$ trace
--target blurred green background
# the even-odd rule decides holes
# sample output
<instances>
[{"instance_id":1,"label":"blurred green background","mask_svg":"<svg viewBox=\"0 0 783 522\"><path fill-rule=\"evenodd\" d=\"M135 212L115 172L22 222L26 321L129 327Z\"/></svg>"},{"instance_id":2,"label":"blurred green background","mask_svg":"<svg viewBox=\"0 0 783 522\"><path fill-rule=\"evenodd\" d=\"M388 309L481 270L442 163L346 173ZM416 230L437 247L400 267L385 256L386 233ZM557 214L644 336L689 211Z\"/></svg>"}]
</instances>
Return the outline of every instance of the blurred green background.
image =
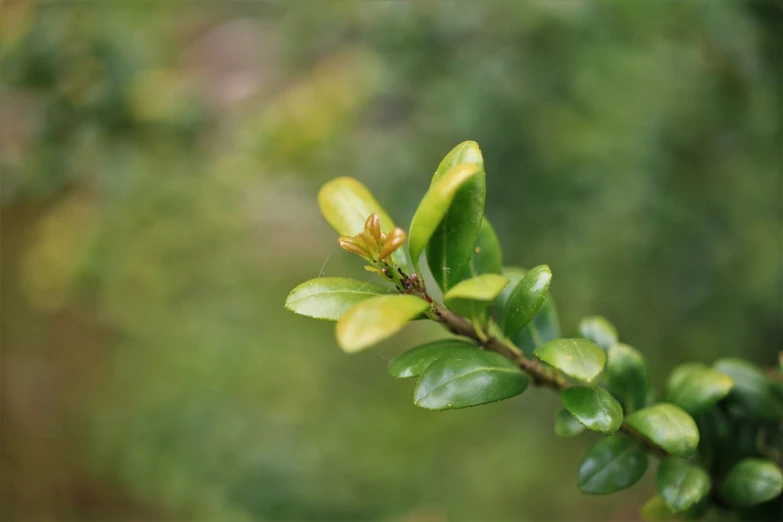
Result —
<instances>
[{"instance_id":1,"label":"blurred green background","mask_svg":"<svg viewBox=\"0 0 783 522\"><path fill-rule=\"evenodd\" d=\"M387 361L420 340L444 335L436 326L416 324L372 351L348 357L336 348L332 326L286 313L282 302L293 285L319 275L368 277L321 218L314 197L321 183L348 174L368 185L401 226L407 225L442 155L463 139L480 142L488 175L487 213L504 243L506 263L527 266L547 262L555 272L552 290L567 334L584 314L604 314L618 326L622 339L647 354L659 390L669 368L682 361L741 356L769 367L783 344L783 245L781 147L783 9L778 1L629 1L77 2L35 2L3 1L1 12L0 168L2 172L2 461L0 515L8 521L111 520L388 520L408 522L540 520L631 520L654 489L651 478L612 498L584 496L576 491L576 467L594 436L557 440L551 427L557 398L542 389L487 407L441 413L416 410L411 401L412 385L386 376Z\"/></svg>"}]
</instances>

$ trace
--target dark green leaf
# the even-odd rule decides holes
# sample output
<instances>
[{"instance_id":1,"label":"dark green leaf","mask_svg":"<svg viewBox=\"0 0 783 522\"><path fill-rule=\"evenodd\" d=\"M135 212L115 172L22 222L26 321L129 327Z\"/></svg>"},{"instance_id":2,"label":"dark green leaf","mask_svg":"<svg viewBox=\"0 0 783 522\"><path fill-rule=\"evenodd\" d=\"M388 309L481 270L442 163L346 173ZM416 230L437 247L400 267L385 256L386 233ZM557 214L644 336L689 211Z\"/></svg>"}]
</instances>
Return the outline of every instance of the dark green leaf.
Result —
<instances>
[{"instance_id":1,"label":"dark green leaf","mask_svg":"<svg viewBox=\"0 0 783 522\"><path fill-rule=\"evenodd\" d=\"M601 316L596 315L583 318L579 323L577 327L577 332L578 336L592 341L605 350L618 341L618 336L617 331L613 324L605 318Z\"/></svg>"},{"instance_id":2,"label":"dark green leaf","mask_svg":"<svg viewBox=\"0 0 783 522\"><path fill-rule=\"evenodd\" d=\"M509 299L513 291L524 276L527 271L517 267L502 267L501 274L509 280L509 283L503 290L496 300L495 305L498 322L501 325L505 323L507 313Z\"/></svg>"},{"instance_id":3,"label":"dark green leaf","mask_svg":"<svg viewBox=\"0 0 783 522\"><path fill-rule=\"evenodd\" d=\"M586 427L591 430L609 434L615 433L620 428L623 418L623 411L619 402L608 392L604 388L585 386L573 386L561 390L560 397L567 410Z\"/></svg>"},{"instance_id":4,"label":"dark green leaf","mask_svg":"<svg viewBox=\"0 0 783 522\"><path fill-rule=\"evenodd\" d=\"M606 367L604 372L603 381L612 394L621 399L625 412L629 413L646 406L651 392L651 386L647 364L642 355L635 349L623 343L615 343L608 349Z\"/></svg>"},{"instance_id":5,"label":"dark green leaf","mask_svg":"<svg viewBox=\"0 0 783 522\"><path fill-rule=\"evenodd\" d=\"M469 268L464 277L473 277L484 274L501 274L502 266L502 253L499 240L490 222L484 217L481 224Z\"/></svg>"},{"instance_id":6,"label":"dark green leaf","mask_svg":"<svg viewBox=\"0 0 783 522\"><path fill-rule=\"evenodd\" d=\"M634 441L620 434L615 434L600 441L589 450L580 465L578 472L578 487L582 492L590 494L610 494L630 487L642 477L648 466L648 457L642 448Z\"/></svg>"},{"instance_id":7,"label":"dark green leaf","mask_svg":"<svg viewBox=\"0 0 783 522\"><path fill-rule=\"evenodd\" d=\"M687 373L685 378L678 378L678 373L673 373L668 385L668 401L679 406L692 415L697 415L706 411L728 395L734 384L731 377L712 369L704 368L702 369L693 369Z\"/></svg>"},{"instance_id":8,"label":"dark green leaf","mask_svg":"<svg viewBox=\"0 0 783 522\"><path fill-rule=\"evenodd\" d=\"M301 284L292 290L286 299L285 308L297 314L330 321L337 321L346 311L359 302L380 295L389 295L397 293L394 288L386 287L351 279L332 277L326 277L311 280Z\"/></svg>"},{"instance_id":9,"label":"dark green leaf","mask_svg":"<svg viewBox=\"0 0 783 522\"><path fill-rule=\"evenodd\" d=\"M770 381L759 368L743 360L727 358L716 361L714 369L732 378L734 382L734 387L729 395L730 400L750 416L760 420L771 421L776 421L783 417L783 404L773 392Z\"/></svg>"},{"instance_id":10,"label":"dark green leaf","mask_svg":"<svg viewBox=\"0 0 783 522\"><path fill-rule=\"evenodd\" d=\"M444 295L444 301L448 308L457 314L473 319L478 319L486 308L490 305L508 283L508 279L500 275L494 274L485 274L461 281Z\"/></svg>"},{"instance_id":11,"label":"dark green leaf","mask_svg":"<svg viewBox=\"0 0 783 522\"><path fill-rule=\"evenodd\" d=\"M503 329L506 335L512 335L519 331L531 321L542 306L548 292L552 276L550 269L545 265L539 265L526 272L510 293L504 307L504 320Z\"/></svg>"},{"instance_id":12,"label":"dark green leaf","mask_svg":"<svg viewBox=\"0 0 783 522\"><path fill-rule=\"evenodd\" d=\"M626 417L626 423L649 440L669 453L677 456L684 457L688 456L694 452L699 442L699 432L694 420L685 412L677 406L666 403L660 403L651 407L636 411Z\"/></svg>"},{"instance_id":13,"label":"dark green leaf","mask_svg":"<svg viewBox=\"0 0 783 522\"><path fill-rule=\"evenodd\" d=\"M381 229L384 233L389 233L395 226L394 222L366 187L358 181L349 177L339 177L326 183L320 190L318 194L318 200L321 211L325 219L340 236L353 236L364 230L364 226L367 219L373 213L379 213ZM405 266L407 262L403 248L399 248L391 256L392 260L399 266Z\"/></svg>"},{"instance_id":14,"label":"dark green leaf","mask_svg":"<svg viewBox=\"0 0 783 522\"><path fill-rule=\"evenodd\" d=\"M438 235L437 244L440 248L440 252L431 252L435 256L427 260L441 288L448 288L445 282L452 281L452 274L446 275L449 270L459 271L460 277L452 282L457 283L466 269L471 258L483 211L483 192L475 197L481 200L481 209L475 220L475 227L469 224L464 227L462 221L448 221L449 230L442 226L459 190L475 178L484 179L483 169L475 164L456 164L432 184L423 198L412 219L409 236L409 244L411 257L415 270L419 272L419 260L425 248ZM464 212L473 211L465 207L465 202L460 200L456 208ZM465 265L452 267L450 263L460 263ZM458 249L465 249L469 243L466 253ZM445 263L440 266L435 263Z\"/></svg>"},{"instance_id":15,"label":"dark green leaf","mask_svg":"<svg viewBox=\"0 0 783 522\"><path fill-rule=\"evenodd\" d=\"M389 373L396 378L404 378L415 377L421 374L427 367L440 358L452 355L465 350L479 350L477 346L464 341L453 339L444 339L425 344L409 350L403 353L393 361L389 368Z\"/></svg>"},{"instance_id":16,"label":"dark green leaf","mask_svg":"<svg viewBox=\"0 0 783 522\"><path fill-rule=\"evenodd\" d=\"M541 308L530 323L517 333L511 336L512 342L522 350L526 356L531 357L535 349L543 344L560 336L560 326L555 304L551 295L548 295Z\"/></svg>"},{"instance_id":17,"label":"dark green leaf","mask_svg":"<svg viewBox=\"0 0 783 522\"><path fill-rule=\"evenodd\" d=\"M572 437L584 431L585 429L584 425L577 420L574 416L565 409L561 409L556 412L555 421L555 433L560 436L565 437Z\"/></svg>"},{"instance_id":18,"label":"dark green leaf","mask_svg":"<svg viewBox=\"0 0 783 522\"><path fill-rule=\"evenodd\" d=\"M733 506L740 507L752 506L766 502L780 495L783 487L783 475L780 468L773 462L767 459L749 458L741 461L731 468L720 489L720 496Z\"/></svg>"},{"instance_id":19,"label":"dark green leaf","mask_svg":"<svg viewBox=\"0 0 783 522\"><path fill-rule=\"evenodd\" d=\"M360 351L373 345L389 337L401 329L410 321L420 314L429 309L429 304L420 298L408 295L391 295L370 298L355 305L342 315L337 325L337 339L340 346L345 352L352 353Z\"/></svg>"},{"instance_id":20,"label":"dark green leaf","mask_svg":"<svg viewBox=\"0 0 783 522\"><path fill-rule=\"evenodd\" d=\"M482 221L486 194L486 184L483 158L477 143L473 141L466 141L456 146L444 159L433 177L432 186L438 184L449 176L449 172L458 165L471 165L479 169L479 173L467 179L458 189L446 213L426 246L428 265L435 280L444 293L459 282L470 266Z\"/></svg>"},{"instance_id":21,"label":"dark green leaf","mask_svg":"<svg viewBox=\"0 0 783 522\"><path fill-rule=\"evenodd\" d=\"M567 375L583 381L590 382L601 373L606 362L606 355L604 351L592 342L585 339L556 339L546 343L535 350L534 355L541 360L561 371Z\"/></svg>"},{"instance_id":22,"label":"dark green leaf","mask_svg":"<svg viewBox=\"0 0 783 522\"><path fill-rule=\"evenodd\" d=\"M475 350L457 353L441 358L426 368L414 391L414 402L417 406L432 410L456 409L479 405L506 399L522 393L528 385L528 378L514 363L499 354L482 350Z\"/></svg>"},{"instance_id":23,"label":"dark green leaf","mask_svg":"<svg viewBox=\"0 0 783 522\"><path fill-rule=\"evenodd\" d=\"M709 476L701 467L688 463L677 457L670 457L663 460L660 464L657 472L656 481L658 492L672 512L679 513L686 511L706 497L709 493L711 488L711 481Z\"/></svg>"}]
</instances>

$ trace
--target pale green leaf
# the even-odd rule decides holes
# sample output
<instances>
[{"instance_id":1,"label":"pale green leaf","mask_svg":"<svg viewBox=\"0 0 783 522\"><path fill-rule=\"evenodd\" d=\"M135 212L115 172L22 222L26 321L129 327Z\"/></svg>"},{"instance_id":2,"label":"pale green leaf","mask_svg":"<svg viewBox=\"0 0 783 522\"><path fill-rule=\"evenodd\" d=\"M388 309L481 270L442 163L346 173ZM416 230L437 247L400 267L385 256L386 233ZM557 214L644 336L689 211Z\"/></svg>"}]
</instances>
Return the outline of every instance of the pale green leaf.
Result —
<instances>
[{"instance_id":1,"label":"pale green leaf","mask_svg":"<svg viewBox=\"0 0 783 522\"><path fill-rule=\"evenodd\" d=\"M389 295L370 298L355 305L342 315L337 325L337 339L340 346L345 352L352 353L365 349L389 337L400 330L410 321L429 308L429 304L421 298L408 295Z\"/></svg>"},{"instance_id":2,"label":"pale green leaf","mask_svg":"<svg viewBox=\"0 0 783 522\"><path fill-rule=\"evenodd\" d=\"M291 291L286 300L285 307L289 310L297 314L323 320L336 321L348 310L357 303L376 296L396 294L396 289L351 279L334 277L324 277L307 281L299 285Z\"/></svg>"}]
</instances>

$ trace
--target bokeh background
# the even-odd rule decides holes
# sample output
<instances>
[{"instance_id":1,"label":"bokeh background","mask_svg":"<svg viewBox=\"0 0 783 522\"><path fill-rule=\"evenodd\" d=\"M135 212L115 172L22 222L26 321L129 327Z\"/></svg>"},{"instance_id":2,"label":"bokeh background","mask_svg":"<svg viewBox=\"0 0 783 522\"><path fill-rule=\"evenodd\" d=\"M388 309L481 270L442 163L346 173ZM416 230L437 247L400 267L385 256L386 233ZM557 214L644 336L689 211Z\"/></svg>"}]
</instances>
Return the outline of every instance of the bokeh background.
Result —
<instances>
[{"instance_id":1,"label":"bokeh background","mask_svg":"<svg viewBox=\"0 0 783 522\"><path fill-rule=\"evenodd\" d=\"M442 333L434 325L415 325L371 351L348 357L336 348L332 325L302 318L283 310L289 289L317 275L366 277L359 262L336 247L335 235L319 215L314 194L331 177L350 174L369 186L399 223L406 227L441 157L460 140L477 139L484 152L488 177L487 213L504 243L506 264L550 264L554 273L553 292L567 334L584 314L604 314L618 326L622 339L647 354L659 391L669 369L680 362L738 355L769 367L783 344L783 244L781 147L783 9L778 1L629 1L43 2L4 1L1 10L0 165L2 172L2 462L0 512L3 520L447 521L633 520L640 504L654 492L651 475L628 491L608 498L584 496L575 489L577 462L595 438L557 439L551 429L557 398L540 389L482 408L440 413L417 410L411 402L412 384L387 377L387 362L405 348Z\"/></svg>"}]
</instances>

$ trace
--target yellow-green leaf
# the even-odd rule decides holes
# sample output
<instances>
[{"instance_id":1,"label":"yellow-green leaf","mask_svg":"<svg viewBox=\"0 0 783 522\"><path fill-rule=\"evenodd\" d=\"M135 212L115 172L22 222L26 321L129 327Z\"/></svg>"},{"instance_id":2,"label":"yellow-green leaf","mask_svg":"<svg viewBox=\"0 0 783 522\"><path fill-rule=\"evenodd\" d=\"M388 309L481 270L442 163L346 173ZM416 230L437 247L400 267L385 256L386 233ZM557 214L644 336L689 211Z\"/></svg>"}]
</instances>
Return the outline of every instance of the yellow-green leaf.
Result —
<instances>
[{"instance_id":1,"label":"yellow-green leaf","mask_svg":"<svg viewBox=\"0 0 783 522\"><path fill-rule=\"evenodd\" d=\"M337 339L340 346L345 352L352 353L365 349L389 337L401 329L410 321L429 308L429 304L421 298L408 295L391 295L375 297L363 301L350 308L340 319L337 325Z\"/></svg>"},{"instance_id":2,"label":"yellow-green leaf","mask_svg":"<svg viewBox=\"0 0 783 522\"><path fill-rule=\"evenodd\" d=\"M601 373L606 362L606 353L594 343L585 339L555 339L544 344L533 352L536 357L566 374L572 377L583 381L590 382Z\"/></svg>"},{"instance_id":3,"label":"yellow-green leaf","mask_svg":"<svg viewBox=\"0 0 783 522\"><path fill-rule=\"evenodd\" d=\"M448 308L457 314L473 319L478 319L484 311L500 293L508 283L508 278L495 274L485 274L473 278L461 281L445 294L444 299Z\"/></svg>"},{"instance_id":4,"label":"yellow-green leaf","mask_svg":"<svg viewBox=\"0 0 783 522\"><path fill-rule=\"evenodd\" d=\"M332 321L336 321L347 311L356 304L367 299L381 295L392 295L397 293L395 289L357 280L335 277L324 277L307 281L299 285L291 291L286 300L285 307L292 312L317 319Z\"/></svg>"},{"instance_id":5,"label":"yellow-green leaf","mask_svg":"<svg viewBox=\"0 0 783 522\"><path fill-rule=\"evenodd\" d=\"M626 423L632 428L640 433L649 440L672 455L686 457L694 452L699 442L699 431L693 419L684 411L675 405L667 403L659 403L651 407L636 411L626 417Z\"/></svg>"},{"instance_id":6,"label":"yellow-green leaf","mask_svg":"<svg viewBox=\"0 0 783 522\"><path fill-rule=\"evenodd\" d=\"M733 379L729 376L707 367L698 369L692 368L684 378L680 376L682 371L678 372L673 372L668 385L668 401L679 406L692 415L696 415L706 412L719 401L728 396L734 385Z\"/></svg>"}]
</instances>

